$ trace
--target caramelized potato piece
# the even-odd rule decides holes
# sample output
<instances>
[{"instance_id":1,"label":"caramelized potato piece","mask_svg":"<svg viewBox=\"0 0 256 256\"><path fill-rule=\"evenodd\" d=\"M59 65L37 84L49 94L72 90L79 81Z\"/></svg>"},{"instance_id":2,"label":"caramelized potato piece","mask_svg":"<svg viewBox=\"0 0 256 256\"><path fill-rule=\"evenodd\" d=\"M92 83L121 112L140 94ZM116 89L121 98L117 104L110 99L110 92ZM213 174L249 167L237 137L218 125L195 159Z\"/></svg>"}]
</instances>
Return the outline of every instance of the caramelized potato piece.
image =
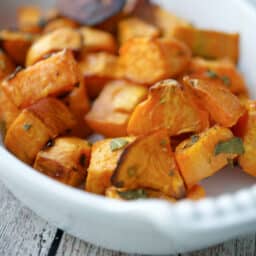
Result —
<instances>
[{"instance_id":1,"label":"caramelized potato piece","mask_svg":"<svg viewBox=\"0 0 256 256\"><path fill-rule=\"evenodd\" d=\"M117 52L117 44L115 40L115 39L111 33L101 30L93 28L87 27L81 27L79 30L82 35L84 44L84 51L87 52L94 52L101 51L108 52L113 54Z\"/></svg>"},{"instance_id":2,"label":"caramelized potato piece","mask_svg":"<svg viewBox=\"0 0 256 256\"><path fill-rule=\"evenodd\" d=\"M76 119L76 124L72 129L70 133L70 135L76 136L77 137L84 138L89 135L91 131L84 119L85 114L90 110L90 103L87 94L86 88L84 83L83 80L80 83L79 87L76 88L72 90L72 92L67 95L63 100L66 105L70 111Z\"/></svg>"},{"instance_id":3,"label":"caramelized potato piece","mask_svg":"<svg viewBox=\"0 0 256 256\"><path fill-rule=\"evenodd\" d=\"M75 61L71 51L64 50L62 52L55 54L49 58L38 63L18 73L17 72L13 74L7 79L2 83L3 89L10 98L15 104L18 107L24 108L34 103L39 100L48 96L58 96L63 94L72 90L79 81L80 77L79 69L77 64Z\"/></svg>"},{"instance_id":4,"label":"caramelized potato piece","mask_svg":"<svg viewBox=\"0 0 256 256\"><path fill-rule=\"evenodd\" d=\"M197 29L193 27L177 27L174 33L174 36L188 45L192 50L193 56L199 56L204 58L213 59L228 58L235 63L239 62L238 61L239 55L239 34L231 34L217 31Z\"/></svg>"},{"instance_id":5,"label":"caramelized potato piece","mask_svg":"<svg viewBox=\"0 0 256 256\"><path fill-rule=\"evenodd\" d=\"M21 160L29 164L33 164L35 158L38 152L45 146L50 146L52 143L52 139L59 135L64 133L74 125L74 121L70 113L66 107L59 101L53 98L47 98L40 101L28 108L22 111L11 125L7 132L4 142L8 150L9 150Z\"/></svg>"},{"instance_id":6,"label":"caramelized potato piece","mask_svg":"<svg viewBox=\"0 0 256 256\"><path fill-rule=\"evenodd\" d=\"M87 141L78 138L70 137L63 137L55 140L53 146L49 148L42 150L38 153L34 164L34 168L39 171L63 183L76 187L81 185L85 180L88 165L89 165L91 147Z\"/></svg>"},{"instance_id":7,"label":"caramelized potato piece","mask_svg":"<svg viewBox=\"0 0 256 256\"><path fill-rule=\"evenodd\" d=\"M82 60L78 63L83 74L88 92L89 98L96 98L104 87L110 80L114 80L122 78L118 62L118 57L104 52L97 53L91 53L84 55Z\"/></svg>"},{"instance_id":8,"label":"caramelized potato piece","mask_svg":"<svg viewBox=\"0 0 256 256\"><path fill-rule=\"evenodd\" d=\"M195 95L197 99L203 107L210 113L211 117L216 123L221 125L224 127L231 127L235 125L239 119L244 113L245 109L240 103L238 98L229 91L229 90L222 82L212 78L196 79L185 77L184 82L190 91Z\"/></svg>"},{"instance_id":9,"label":"caramelized potato piece","mask_svg":"<svg viewBox=\"0 0 256 256\"><path fill-rule=\"evenodd\" d=\"M215 61L206 60L201 58L193 58L190 63L189 69L188 70L188 74L194 77L203 78L208 78L217 79L221 81L229 88L232 93L237 94L242 94L247 95L248 93L244 78L236 68L234 64L230 60L226 59L219 60Z\"/></svg>"},{"instance_id":10,"label":"caramelized potato piece","mask_svg":"<svg viewBox=\"0 0 256 256\"><path fill-rule=\"evenodd\" d=\"M26 66L30 66L39 61L43 59L48 55L52 53L57 52L64 49L68 49L74 52L79 52L82 47L83 42L82 39L81 34L77 31L73 29L67 28L63 28L56 30L39 38L31 47L28 52L26 62Z\"/></svg>"},{"instance_id":11,"label":"caramelized potato piece","mask_svg":"<svg viewBox=\"0 0 256 256\"><path fill-rule=\"evenodd\" d=\"M8 75L14 71L15 67L10 58L0 49L0 82Z\"/></svg>"},{"instance_id":12,"label":"caramelized potato piece","mask_svg":"<svg viewBox=\"0 0 256 256\"><path fill-rule=\"evenodd\" d=\"M236 143L240 146L239 141L238 143L234 139L232 132L228 129L216 125L213 127L200 134L191 136L190 138L182 142L176 149L175 156L182 175L188 188L191 188L202 180L212 175L221 169L228 164L230 160L234 159L240 151L235 147ZM223 142L226 142L227 145L223 147Z\"/></svg>"},{"instance_id":13,"label":"caramelized potato piece","mask_svg":"<svg viewBox=\"0 0 256 256\"><path fill-rule=\"evenodd\" d=\"M138 18L134 17L130 17L120 21L118 24L118 38L119 42L121 45L123 44L130 39L134 38L135 37L140 37L147 36L145 37L155 38L160 36L160 31L156 26L149 24L142 20Z\"/></svg>"},{"instance_id":14,"label":"caramelized potato piece","mask_svg":"<svg viewBox=\"0 0 256 256\"><path fill-rule=\"evenodd\" d=\"M235 135L242 137L245 151L244 154L239 157L239 163L242 169L247 173L255 177L256 177L256 144L255 140L256 132L256 102L254 101L248 101L246 107L247 107L247 111L240 119L237 125L235 126L234 131Z\"/></svg>"},{"instance_id":15,"label":"caramelized potato piece","mask_svg":"<svg viewBox=\"0 0 256 256\"><path fill-rule=\"evenodd\" d=\"M150 88L148 99L138 105L135 109L129 121L127 130L128 134L137 135L143 135L162 128L167 129L170 136L173 136L190 132L198 132L208 128L209 124L208 116L207 112L200 110L196 104L191 100L185 91L183 91L182 87L176 80L165 80L158 83Z\"/></svg>"},{"instance_id":16,"label":"caramelized potato piece","mask_svg":"<svg viewBox=\"0 0 256 256\"><path fill-rule=\"evenodd\" d=\"M127 124L131 114L137 104L144 100L147 94L147 90L143 87L129 82L123 81L114 81L107 84L101 93L94 103L91 110L86 116L86 120L90 127L96 132L108 137L119 137L127 135Z\"/></svg>"},{"instance_id":17,"label":"caramelized potato piece","mask_svg":"<svg viewBox=\"0 0 256 256\"><path fill-rule=\"evenodd\" d=\"M166 200L172 202L176 202L176 200L175 199L165 195L165 194L159 191L157 191L149 189L142 188L133 190L122 189L114 187L109 187L106 191L106 197L122 200L128 200L147 199L161 199Z\"/></svg>"},{"instance_id":18,"label":"caramelized potato piece","mask_svg":"<svg viewBox=\"0 0 256 256\"><path fill-rule=\"evenodd\" d=\"M42 30L42 26L41 22L42 12L37 6L27 5L29 6L24 6L19 8L17 13L18 17L17 16L18 26L19 30L23 32L34 33L40 33Z\"/></svg>"},{"instance_id":19,"label":"caramelized potato piece","mask_svg":"<svg viewBox=\"0 0 256 256\"><path fill-rule=\"evenodd\" d=\"M43 32L45 34L53 32L53 31L61 29L66 28L74 29L78 27L78 24L74 21L70 19L62 17L61 17L49 21L45 26Z\"/></svg>"},{"instance_id":20,"label":"caramelized potato piece","mask_svg":"<svg viewBox=\"0 0 256 256\"><path fill-rule=\"evenodd\" d=\"M176 199L180 199L184 197L186 193L185 187L176 164L175 158L171 148L169 136L166 130L160 130L145 136L137 138L137 140L129 145L122 153L115 170L111 179L113 185L119 188L136 189L145 187L162 192L168 196Z\"/></svg>"},{"instance_id":21,"label":"caramelized potato piece","mask_svg":"<svg viewBox=\"0 0 256 256\"><path fill-rule=\"evenodd\" d=\"M123 138L111 139L107 139L99 141L93 144L92 148L91 159L90 164L88 170L88 174L86 182L86 190L93 193L100 194L105 194L106 189L112 185L110 179L118 163L120 156L124 150L134 139L133 137L125 137Z\"/></svg>"},{"instance_id":22,"label":"caramelized potato piece","mask_svg":"<svg viewBox=\"0 0 256 256\"><path fill-rule=\"evenodd\" d=\"M130 80L138 83L148 85L150 86L154 83L160 80L177 76L185 70L189 62L190 58L190 51L185 44L174 39L163 40L163 39L143 37L139 37L128 40L121 48L120 51L120 63L124 71L125 77Z\"/></svg>"},{"instance_id":23,"label":"caramelized potato piece","mask_svg":"<svg viewBox=\"0 0 256 256\"><path fill-rule=\"evenodd\" d=\"M203 187L199 185L197 185L193 186L190 190L189 188L187 195L187 199L189 199L195 201L202 199L206 197L206 193L204 188Z\"/></svg>"},{"instance_id":24,"label":"caramelized potato piece","mask_svg":"<svg viewBox=\"0 0 256 256\"><path fill-rule=\"evenodd\" d=\"M2 47L15 63L19 65L24 65L26 57L28 50L33 42L36 38L37 37L33 35L28 33L12 31L5 30L1 30L3 31L0 31L0 43Z\"/></svg>"}]
</instances>

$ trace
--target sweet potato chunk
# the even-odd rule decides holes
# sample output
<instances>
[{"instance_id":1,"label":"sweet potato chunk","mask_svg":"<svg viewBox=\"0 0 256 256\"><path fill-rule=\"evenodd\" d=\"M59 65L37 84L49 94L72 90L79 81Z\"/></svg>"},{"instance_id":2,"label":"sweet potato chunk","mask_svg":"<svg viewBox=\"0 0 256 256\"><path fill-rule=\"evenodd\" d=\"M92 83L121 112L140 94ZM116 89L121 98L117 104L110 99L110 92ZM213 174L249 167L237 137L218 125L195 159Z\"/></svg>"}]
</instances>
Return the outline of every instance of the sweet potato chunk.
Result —
<instances>
[{"instance_id":1,"label":"sweet potato chunk","mask_svg":"<svg viewBox=\"0 0 256 256\"><path fill-rule=\"evenodd\" d=\"M55 140L52 147L42 150L38 153L34 164L34 168L39 171L63 183L76 187L81 185L85 180L88 165L89 165L91 147L87 141L78 138L70 137L63 137Z\"/></svg>"},{"instance_id":2,"label":"sweet potato chunk","mask_svg":"<svg viewBox=\"0 0 256 256\"><path fill-rule=\"evenodd\" d=\"M81 34L77 31L73 29L67 28L61 28L41 37L32 45L28 52L26 60L26 66L30 66L37 62L38 61L44 59L47 55L64 49L68 49L74 52L79 52L82 47L83 43Z\"/></svg>"},{"instance_id":3,"label":"sweet potato chunk","mask_svg":"<svg viewBox=\"0 0 256 256\"><path fill-rule=\"evenodd\" d=\"M139 104L135 109L129 121L127 130L128 134L137 135L143 135L161 128L167 129L170 136L172 136L190 132L197 132L202 131L209 127L208 114L204 111L200 110L196 104L190 99L185 91L183 91L182 87L176 80L165 80L158 83L152 87L150 89L149 95L147 100Z\"/></svg>"},{"instance_id":4,"label":"sweet potato chunk","mask_svg":"<svg viewBox=\"0 0 256 256\"><path fill-rule=\"evenodd\" d=\"M208 30L203 30L192 27L179 27L175 29L174 36L188 45L192 51L193 55L202 57L210 59L228 58L235 63L239 62L238 61L239 55L239 34L234 34Z\"/></svg>"},{"instance_id":5,"label":"sweet potato chunk","mask_svg":"<svg viewBox=\"0 0 256 256\"><path fill-rule=\"evenodd\" d=\"M216 123L221 125L225 127L231 127L235 125L239 119L244 113L245 109L240 103L238 98L230 92L228 88L220 81L215 79L209 78L196 79L187 77L184 78L184 83L195 96L200 103L210 114L212 118Z\"/></svg>"},{"instance_id":6,"label":"sweet potato chunk","mask_svg":"<svg viewBox=\"0 0 256 256\"><path fill-rule=\"evenodd\" d=\"M115 39L111 33L101 30L93 28L87 27L81 27L79 30L82 35L84 44L84 51L87 52L94 52L101 51L108 52L113 54L117 52L117 45Z\"/></svg>"},{"instance_id":7,"label":"sweet potato chunk","mask_svg":"<svg viewBox=\"0 0 256 256\"><path fill-rule=\"evenodd\" d=\"M79 81L80 77L79 73L79 69L77 65L71 52L66 50L62 51L62 52L55 54L49 58L38 63L24 70L19 72L12 75L2 83L3 89L13 102L14 102L16 106L23 108L28 106L34 103L39 100L48 96L58 96L67 92L71 91L74 87Z\"/></svg>"},{"instance_id":8,"label":"sweet potato chunk","mask_svg":"<svg viewBox=\"0 0 256 256\"><path fill-rule=\"evenodd\" d=\"M112 185L110 179L118 163L120 156L124 150L134 139L133 137L125 137L123 138L111 139L107 139L99 141L93 144L92 148L91 159L90 164L88 170L88 174L86 182L86 190L93 193L100 194L105 194L106 189Z\"/></svg>"},{"instance_id":9,"label":"sweet potato chunk","mask_svg":"<svg viewBox=\"0 0 256 256\"><path fill-rule=\"evenodd\" d=\"M104 52L97 53L91 53L84 55L82 60L78 63L83 74L88 92L88 95L93 98L97 97L106 84L111 80L115 80L121 78L122 76L120 72L118 61L118 57L114 55Z\"/></svg>"},{"instance_id":10,"label":"sweet potato chunk","mask_svg":"<svg viewBox=\"0 0 256 256\"><path fill-rule=\"evenodd\" d=\"M36 38L37 37L33 35L28 33L4 30L0 31L0 42L3 48L6 52L16 64L20 65L24 65L26 57L28 50L33 42Z\"/></svg>"},{"instance_id":11,"label":"sweet potato chunk","mask_svg":"<svg viewBox=\"0 0 256 256\"><path fill-rule=\"evenodd\" d=\"M7 132L4 142L7 148L21 160L29 164L32 164L37 154L43 147L52 143L52 139L61 134L63 134L74 125L74 121L66 106L56 99L52 98L48 98L40 101L28 108L22 111L11 125Z\"/></svg>"},{"instance_id":12,"label":"sweet potato chunk","mask_svg":"<svg viewBox=\"0 0 256 256\"><path fill-rule=\"evenodd\" d=\"M203 179L208 177L212 175L216 172L220 170L226 165L228 164L230 160L234 159L240 152L242 146L238 138L234 138L232 133L229 129L221 127L217 125L213 127L200 134L191 136L190 138L182 142L176 149L175 156L182 175L188 188L190 188L198 183Z\"/></svg>"},{"instance_id":13,"label":"sweet potato chunk","mask_svg":"<svg viewBox=\"0 0 256 256\"><path fill-rule=\"evenodd\" d=\"M157 27L147 23L144 21L138 18L134 17L130 17L120 21L118 24L118 38L119 42L121 45L130 39L134 38L135 37L141 37L143 36L155 38L160 36L160 31Z\"/></svg>"},{"instance_id":14,"label":"sweet potato chunk","mask_svg":"<svg viewBox=\"0 0 256 256\"><path fill-rule=\"evenodd\" d=\"M254 101L248 101L246 107L247 107L247 111L240 119L234 129L234 132L236 136L242 137L245 151L244 154L239 157L239 163L242 169L247 173L255 177L256 177L256 144L255 140L256 132L256 102Z\"/></svg>"},{"instance_id":15,"label":"sweet potato chunk","mask_svg":"<svg viewBox=\"0 0 256 256\"><path fill-rule=\"evenodd\" d=\"M61 17L49 21L45 26L43 32L45 34L50 33L56 30L62 29L63 28L67 28L74 29L78 27L78 24L74 21L70 19L62 17Z\"/></svg>"},{"instance_id":16,"label":"sweet potato chunk","mask_svg":"<svg viewBox=\"0 0 256 256\"><path fill-rule=\"evenodd\" d=\"M190 190L189 188L187 195L187 199L189 199L195 201L205 198L206 194L205 190L202 186L198 185L193 186Z\"/></svg>"},{"instance_id":17,"label":"sweet potato chunk","mask_svg":"<svg viewBox=\"0 0 256 256\"><path fill-rule=\"evenodd\" d=\"M147 199L161 199L166 200L171 202L175 202L177 201L173 198L167 196L163 193L162 192L149 189L139 188L141 189L130 190L119 188L114 187L110 187L106 190L106 194L105 195L110 198L122 200L128 200Z\"/></svg>"},{"instance_id":18,"label":"sweet potato chunk","mask_svg":"<svg viewBox=\"0 0 256 256\"><path fill-rule=\"evenodd\" d=\"M15 67L10 58L0 49L0 82L8 75L14 71Z\"/></svg>"},{"instance_id":19,"label":"sweet potato chunk","mask_svg":"<svg viewBox=\"0 0 256 256\"><path fill-rule=\"evenodd\" d=\"M41 22L42 11L37 6L33 6L32 5L28 6L24 6L19 8L17 13L18 17L17 16L18 26L19 30L24 32L33 33L40 33L42 30Z\"/></svg>"},{"instance_id":20,"label":"sweet potato chunk","mask_svg":"<svg viewBox=\"0 0 256 256\"><path fill-rule=\"evenodd\" d=\"M248 94L244 78L236 68L235 66L230 60L226 59L214 61L207 60L200 58L193 58L190 63L190 65L188 69L188 74L194 77L203 78L208 78L217 79L221 81L229 88L232 93L237 94Z\"/></svg>"},{"instance_id":21,"label":"sweet potato chunk","mask_svg":"<svg viewBox=\"0 0 256 256\"><path fill-rule=\"evenodd\" d=\"M189 62L190 58L190 51L185 44L174 39L163 40L163 39L144 37L139 37L128 40L121 48L120 51L120 63L124 71L125 77L130 80L138 83L148 85L150 86L154 83L160 80L177 76L185 70Z\"/></svg>"},{"instance_id":22,"label":"sweet potato chunk","mask_svg":"<svg viewBox=\"0 0 256 256\"><path fill-rule=\"evenodd\" d=\"M170 145L170 141L168 133L166 130L160 130L151 134L137 138L137 140L129 145L122 153L115 170L111 179L113 185L119 188L136 189L144 187L160 191L170 197L177 199L183 198L186 193L185 187L176 164L175 158Z\"/></svg>"},{"instance_id":23,"label":"sweet potato chunk","mask_svg":"<svg viewBox=\"0 0 256 256\"><path fill-rule=\"evenodd\" d=\"M131 114L137 104L144 100L147 94L147 90L143 87L129 82L123 81L114 81L106 85L100 95L96 100L93 105L91 110L86 116L86 120L90 127L95 131L108 137L119 137L127 135L127 124Z\"/></svg>"}]
</instances>

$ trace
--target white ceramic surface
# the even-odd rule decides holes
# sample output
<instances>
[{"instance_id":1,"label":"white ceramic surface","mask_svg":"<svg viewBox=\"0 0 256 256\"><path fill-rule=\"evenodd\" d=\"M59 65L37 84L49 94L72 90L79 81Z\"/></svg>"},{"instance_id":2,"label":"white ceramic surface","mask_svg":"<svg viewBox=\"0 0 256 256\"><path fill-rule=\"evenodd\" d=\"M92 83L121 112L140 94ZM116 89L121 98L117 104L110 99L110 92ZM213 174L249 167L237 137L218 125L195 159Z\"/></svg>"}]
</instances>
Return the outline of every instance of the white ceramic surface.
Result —
<instances>
[{"instance_id":1,"label":"white ceramic surface","mask_svg":"<svg viewBox=\"0 0 256 256\"><path fill-rule=\"evenodd\" d=\"M85 240L104 247L133 253L162 254L167 254L197 249L214 244L247 232L256 231L256 186L252 186L255 180L238 170L225 170L208 179L204 183L210 198L197 202L184 201L173 205L166 202L150 200L131 202L121 202L108 199L65 186L50 179L20 162L0 145L0 178L14 194L20 200L42 217L71 234ZM241 56L240 67L246 76L252 95L256 97L256 90L254 86L256 82L256 53L255 49L256 43L256 14L247 2L240 0L163 0L159 1L162 5L178 14L187 18L200 27L221 29L228 31L239 31L241 35ZM38 3L42 2L44 6L51 5L52 1L0 0L0 24L3 25L3 18L5 13L4 23L12 22L14 15L14 7L23 3Z\"/></svg>"}]
</instances>

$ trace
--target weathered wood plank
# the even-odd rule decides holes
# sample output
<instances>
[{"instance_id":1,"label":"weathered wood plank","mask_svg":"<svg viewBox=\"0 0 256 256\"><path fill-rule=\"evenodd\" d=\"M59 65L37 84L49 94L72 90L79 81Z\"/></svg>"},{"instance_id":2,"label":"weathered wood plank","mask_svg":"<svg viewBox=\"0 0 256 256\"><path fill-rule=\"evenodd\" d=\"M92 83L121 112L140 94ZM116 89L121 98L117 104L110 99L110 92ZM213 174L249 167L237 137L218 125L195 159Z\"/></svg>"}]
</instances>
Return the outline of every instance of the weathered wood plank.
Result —
<instances>
[{"instance_id":1,"label":"weathered wood plank","mask_svg":"<svg viewBox=\"0 0 256 256\"><path fill-rule=\"evenodd\" d=\"M11 193L7 191L7 190L1 182L0 185L0 256L11 256L15 255L20 256L47 256L49 248L54 237L56 232L56 228L54 228L48 224L43 220L37 216L31 211L25 207L13 197Z\"/></svg>"}]
</instances>

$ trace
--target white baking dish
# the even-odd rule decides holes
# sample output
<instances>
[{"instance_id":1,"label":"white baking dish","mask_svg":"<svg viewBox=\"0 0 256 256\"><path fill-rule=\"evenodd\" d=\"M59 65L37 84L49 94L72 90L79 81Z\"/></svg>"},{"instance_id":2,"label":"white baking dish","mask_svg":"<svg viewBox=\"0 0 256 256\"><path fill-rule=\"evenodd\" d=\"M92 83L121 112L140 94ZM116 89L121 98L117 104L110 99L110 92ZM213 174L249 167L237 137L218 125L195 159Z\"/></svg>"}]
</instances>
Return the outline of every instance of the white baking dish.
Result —
<instances>
[{"instance_id":1,"label":"white baking dish","mask_svg":"<svg viewBox=\"0 0 256 256\"><path fill-rule=\"evenodd\" d=\"M121 202L108 199L71 188L58 183L35 171L22 163L0 146L0 178L14 194L20 200L42 217L71 234L85 240L104 247L134 253L161 254L167 254L197 249L214 244L247 232L256 231L256 186L252 186L256 180L237 170L224 170L204 182L209 195L207 199L197 202L184 201L173 205L166 202L152 200L131 202ZM162 5L176 13L189 19L195 24L201 27L220 29L228 31L237 31L241 33L241 56L240 67L246 76L252 95L256 97L256 50L256 14L246 1L238 0L163 0L159 1ZM0 2L0 24L11 22L14 16L16 6L25 3L41 3L45 6L51 5L51 1L30 1L10 0Z\"/></svg>"}]
</instances>

